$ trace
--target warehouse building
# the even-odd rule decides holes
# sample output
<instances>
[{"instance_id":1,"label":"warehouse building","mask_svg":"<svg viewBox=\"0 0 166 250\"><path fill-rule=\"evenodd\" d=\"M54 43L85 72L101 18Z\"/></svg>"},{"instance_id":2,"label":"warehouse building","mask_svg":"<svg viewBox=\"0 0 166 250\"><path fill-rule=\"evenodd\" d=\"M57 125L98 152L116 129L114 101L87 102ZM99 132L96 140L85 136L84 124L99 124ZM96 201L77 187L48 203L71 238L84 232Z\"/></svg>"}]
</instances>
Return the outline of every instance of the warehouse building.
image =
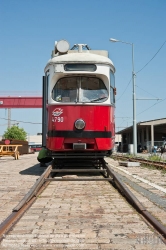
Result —
<instances>
[{"instance_id":1,"label":"warehouse building","mask_svg":"<svg viewBox=\"0 0 166 250\"><path fill-rule=\"evenodd\" d=\"M154 147L155 146L156 146L158 150L159 150L163 143L164 139L165 137L166 139L166 118L161 118L163 119L160 119L145 121L137 123L137 145L138 153L140 149L147 150L147 152L152 152ZM122 140L121 151L124 152L128 152L131 147L132 147L133 143L133 126L126 128L125 129L118 132L117 134L121 134Z\"/></svg>"}]
</instances>

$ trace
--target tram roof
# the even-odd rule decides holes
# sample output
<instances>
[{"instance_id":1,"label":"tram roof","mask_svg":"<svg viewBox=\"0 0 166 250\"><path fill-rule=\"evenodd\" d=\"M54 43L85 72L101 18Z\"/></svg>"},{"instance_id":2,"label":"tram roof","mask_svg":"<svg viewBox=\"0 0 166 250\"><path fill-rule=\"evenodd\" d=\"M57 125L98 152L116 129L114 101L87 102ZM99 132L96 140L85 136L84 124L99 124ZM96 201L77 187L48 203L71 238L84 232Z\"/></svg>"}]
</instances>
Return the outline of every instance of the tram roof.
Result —
<instances>
[{"instance_id":1,"label":"tram roof","mask_svg":"<svg viewBox=\"0 0 166 250\"><path fill-rule=\"evenodd\" d=\"M98 51L90 50L88 51L84 51L80 53L81 52L75 51L68 51L68 53L67 54L59 55L55 56L49 60L45 68L46 69L49 65L54 64L72 63L88 63L101 64L111 65L115 73L115 68L112 61L107 57L108 53L107 51Z\"/></svg>"}]
</instances>

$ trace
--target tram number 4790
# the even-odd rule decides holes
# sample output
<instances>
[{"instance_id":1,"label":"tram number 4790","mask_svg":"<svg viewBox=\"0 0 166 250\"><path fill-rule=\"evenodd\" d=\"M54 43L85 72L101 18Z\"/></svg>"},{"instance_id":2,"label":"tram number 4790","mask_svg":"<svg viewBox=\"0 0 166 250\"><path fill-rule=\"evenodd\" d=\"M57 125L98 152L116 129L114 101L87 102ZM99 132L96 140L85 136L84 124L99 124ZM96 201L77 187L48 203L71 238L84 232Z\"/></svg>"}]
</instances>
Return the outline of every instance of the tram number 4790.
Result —
<instances>
[{"instance_id":1,"label":"tram number 4790","mask_svg":"<svg viewBox=\"0 0 166 250\"><path fill-rule=\"evenodd\" d=\"M64 118L62 117L52 117L52 122L63 122L64 120Z\"/></svg>"}]
</instances>

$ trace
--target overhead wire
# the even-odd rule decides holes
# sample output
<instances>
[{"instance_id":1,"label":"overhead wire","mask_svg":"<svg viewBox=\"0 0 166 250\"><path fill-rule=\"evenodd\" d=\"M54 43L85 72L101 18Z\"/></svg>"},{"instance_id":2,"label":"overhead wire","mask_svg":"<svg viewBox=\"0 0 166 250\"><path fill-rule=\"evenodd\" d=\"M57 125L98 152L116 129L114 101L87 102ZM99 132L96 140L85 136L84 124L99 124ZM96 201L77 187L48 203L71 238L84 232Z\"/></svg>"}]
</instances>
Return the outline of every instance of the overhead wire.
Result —
<instances>
[{"instance_id":1,"label":"overhead wire","mask_svg":"<svg viewBox=\"0 0 166 250\"><path fill-rule=\"evenodd\" d=\"M143 113L151 108L156 105L166 100L166 98L162 100L157 102L151 106L139 113L136 115L139 115Z\"/></svg>"},{"instance_id":2,"label":"overhead wire","mask_svg":"<svg viewBox=\"0 0 166 250\"><path fill-rule=\"evenodd\" d=\"M156 56L165 44L166 43L166 39L164 42L158 50L150 60L138 71L135 73L137 74L143 70ZM136 115L139 115L143 113L151 108L156 105L157 105L165 100L166 100L166 98L160 101L157 101L157 102L141 112ZM155 96L144 90L144 91L153 96L155 97L157 96ZM140 88L141 90L141 88L137 86L137 88Z\"/></svg>"},{"instance_id":3,"label":"overhead wire","mask_svg":"<svg viewBox=\"0 0 166 250\"><path fill-rule=\"evenodd\" d=\"M121 95L116 101L118 101L123 95L126 91L128 87L131 82L132 78L131 78L125 89Z\"/></svg>"},{"instance_id":4,"label":"overhead wire","mask_svg":"<svg viewBox=\"0 0 166 250\"><path fill-rule=\"evenodd\" d=\"M141 69L136 72L136 74L137 74L143 70L156 56L165 44L166 43L166 39L164 42L158 50L154 55ZM131 78L125 89L121 95L116 101L118 101L123 95L126 91L128 87L131 82L132 78Z\"/></svg>"},{"instance_id":5,"label":"overhead wire","mask_svg":"<svg viewBox=\"0 0 166 250\"><path fill-rule=\"evenodd\" d=\"M155 54L142 68L138 71L135 73L137 74L143 70L156 56L165 44L166 43L166 39L164 42Z\"/></svg>"},{"instance_id":6,"label":"overhead wire","mask_svg":"<svg viewBox=\"0 0 166 250\"><path fill-rule=\"evenodd\" d=\"M15 120L5 118L1 118L0 116L0 119L14 121L15 122L22 123L35 124L41 124L43 123L38 123L28 122Z\"/></svg>"},{"instance_id":7,"label":"overhead wire","mask_svg":"<svg viewBox=\"0 0 166 250\"><path fill-rule=\"evenodd\" d=\"M154 55L141 69L136 72L136 74L140 73L156 56L165 44L166 43L166 39L164 42L158 50ZM139 115L145 112L154 106L157 105L163 101L166 100L166 98L160 101L157 101L156 103L144 110L138 114L136 115ZM127 89L132 79L131 79L127 86L122 94L117 100L118 101L123 95ZM155 98L157 97L153 95L143 89L142 90L155 97ZM141 88L136 85L137 87L138 88L142 89ZM120 125L124 122L123 120L122 123Z\"/></svg>"},{"instance_id":8,"label":"overhead wire","mask_svg":"<svg viewBox=\"0 0 166 250\"><path fill-rule=\"evenodd\" d=\"M153 95L147 91L143 89L137 85L136 86L136 87L142 90L147 93L156 98L159 98Z\"/></svg>"},{"instance_id":9,"label":"overhead wire","mask_svg":"<svg viewBox=\"0 0 166 250\"><path fill-rule=\"evenodd\" d=\"M146 109L141 112L137 114L137 116L143 113L151 108L156 105L166 100L166 98L162 100L158 102L157 102ZM127 121L127 119L122 121L119 126L116 127L122 126L120 125L124 123L122 122L128 121L128 122L132 121L130 117L130 121L129 118Z\"/></svg>"}]
</instances>

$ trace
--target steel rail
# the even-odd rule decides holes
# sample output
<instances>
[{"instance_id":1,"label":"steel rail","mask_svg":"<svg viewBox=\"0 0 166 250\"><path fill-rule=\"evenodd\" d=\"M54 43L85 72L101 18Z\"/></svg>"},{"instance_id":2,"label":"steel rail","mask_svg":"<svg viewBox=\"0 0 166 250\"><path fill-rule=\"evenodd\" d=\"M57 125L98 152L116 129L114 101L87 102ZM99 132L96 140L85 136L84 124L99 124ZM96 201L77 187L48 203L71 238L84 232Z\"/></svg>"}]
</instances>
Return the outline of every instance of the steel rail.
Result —
<instances>
[{"instance_id":1,"label":"steel rail","mask_svg":"<svg viewBox=\"0 0 166 250\"><path fill-rule=\"evenodd\" d=\"M29 191L19 203L13 210L13 212L16 212L25 204L34 196L36 195L38 191L44 183L45 182L45 178L47 178L50 174L52 170L52 165L50 165L40 177L32 187Z\"/></svg>"},{"instance_id":2,"label":"steel rail","mask_svg":"<svg viewBox=\"0 0 166 250\"><path fill-rule=\"evenodd\" d=\"M166 227L159 222L153 215L149 213L146 209L140 202L132 193L125 184L121 181L119 176L117 172L116 174L115 171L109 166L108 165L110 164L107 164L107 170L110 176L111 175L113 178L114 182L117 187L125 196L130 202L150 223L162 236L166 239ZM164 242L166 245L166 241L165 239Z\"/></svg>"},{"instance_id":3,"label":"steel rail","mask_svg":"<svg viewBox=\"0 0 166 250\"><path fill-rule=\"evenodd\" d=\"M125 159L132 162L134 161L139 162L143 164L143 163L147 165L153 165L153 166L161 168L166 169L166 162L162 162L149 160L136 157L137 158L133 157L131 158L126 156L116 155L117 156L112 156L118 159Z\"/></svg>"},{"instance_id":4,"label":"steel rail","mask_svg":"<svg viewBox=\"0 0 166 250\"><path fill-rule=\"evenodd\" d=\"M57 172L52 170L52 166L49 166L46 170L23 199L21 201L13 210L12 214L0 225L0 241L4 238L4 234L8 232L12 227L24 213L32 204L35 200L36 198L35 196L42 192L44 188L45 188L43 184L47 185L50 181L82 181L80 180L88 181L92 181L103 180L111 182L112 182L113 180L117 187L125 196L130 202L147 220L164 238L165 240L162 239L165 244L166 244L166 227L161 224L154 216L149 213L146 209L132 193L127 187L120 179L119 175L103 160L101 160L103 167L107 172L107 178L55 178L57 179L52 178L48 178L52 171ZM111 176L111 178L108 177Z\"/></svg>"},{"instance_id":5,"label":"steel rail","mask_svg":"<svg viewBox=\"0 0 166 250\"><path fill-rule=\"evenodd\" d=\"M56 178L47 178L44 180L49 181L105 181L103 180L111 182L112 182L113 180L117 187L125 196L136 209L140 212L160 234L166 239L166 232L166 227L159 222L153 215L149 213L146 209L134 195L120 179L119 176L110 166L108 168L108 164L107 164L104 159L100 159L100 163L102 164L103 169L105 169L107 173L107 178L105 175L105 178L72 178L68 177L64 178L60 177ZM56 168L55 171L53 170L51 171L55 172L56 172ZM109 178L110 175L113 178ZM164 243L166 243L166 240L165 241Z\"/></svg>"},{"instance_id":6,"label":"steel rail","mask_svg":"<svg viewBox=\"0 0 166 250\"><path fill-rule=\"evenodd\" d=\"M5 236L5 235L15 224L21 217L24 213L31 205L34 202L35 198L32 198L30 202L29 203L24 205L23 207L22 205L22 209L21 209L17 212L13 212L1 223L0 228L0 242L2 241Z\"/></svg>"},{"instance_id":7,"label":"steel rail","mask_svg":"<svg viewBox=\"0 0 166 250\"><path fill-rule=\"evenodd\" d=\"M0 225L0 242L5 236L5 235L15 224L22 216L25 212L33 203L36 199L36 196L40 194L46 187L49 183L50 182L45 183L45 178L49 176L52 169L52 168L51 164L39 178L29 191L20 202L12 211L12 212Z\"/></svg>"}]
</instances>

